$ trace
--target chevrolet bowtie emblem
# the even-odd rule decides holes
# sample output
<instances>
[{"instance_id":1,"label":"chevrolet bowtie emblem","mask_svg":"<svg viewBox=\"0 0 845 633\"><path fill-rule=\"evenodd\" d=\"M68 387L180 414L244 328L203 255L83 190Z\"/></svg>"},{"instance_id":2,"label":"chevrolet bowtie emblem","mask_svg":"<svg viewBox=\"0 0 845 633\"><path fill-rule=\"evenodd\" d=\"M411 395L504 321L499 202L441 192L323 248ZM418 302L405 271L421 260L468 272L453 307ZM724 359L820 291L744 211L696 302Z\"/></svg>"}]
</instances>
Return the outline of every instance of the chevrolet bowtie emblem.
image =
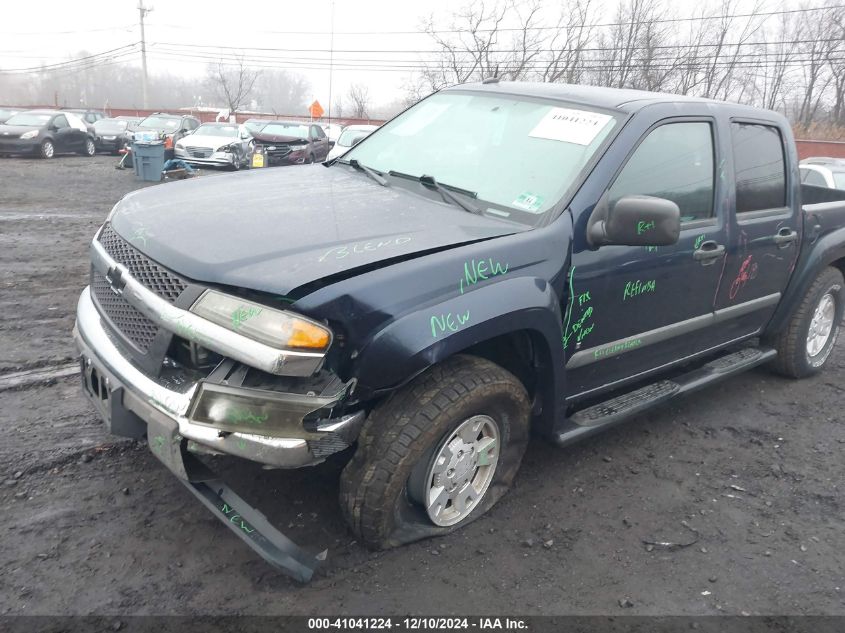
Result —
<instances>
[{"instance_id":1,"label":"chevrolet bowtie emblem","mask_svg":"<svg viewBox=\"0 0 845 633\"><path fill-rule=\"evenodd\" d=\"M119 296L121 295L126 284L125 280L122 276L122 271L117 266L113 266L106 272L106 279L108 282L113 293Z\"/></svg>"}]
</instances>

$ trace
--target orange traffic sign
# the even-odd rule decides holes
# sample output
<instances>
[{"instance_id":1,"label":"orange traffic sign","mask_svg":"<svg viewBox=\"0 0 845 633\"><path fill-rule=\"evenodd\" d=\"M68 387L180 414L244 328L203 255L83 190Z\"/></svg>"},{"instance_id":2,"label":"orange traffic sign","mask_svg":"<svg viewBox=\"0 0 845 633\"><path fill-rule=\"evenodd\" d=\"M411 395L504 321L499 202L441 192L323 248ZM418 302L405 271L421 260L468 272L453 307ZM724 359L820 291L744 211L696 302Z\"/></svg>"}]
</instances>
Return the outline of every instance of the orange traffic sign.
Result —
<instances>
[{"instance_id":1,"label":"orange traffic sign","mask_svg":"<svg viewBox=\"0 0 845 633\"><path fill-rule=\"evenodd\" d=\"M323 109L318 100L316 100L310 105L309 110L311 115L314 119L322 117L324 113Z\"/></svg>"}]
</instances>

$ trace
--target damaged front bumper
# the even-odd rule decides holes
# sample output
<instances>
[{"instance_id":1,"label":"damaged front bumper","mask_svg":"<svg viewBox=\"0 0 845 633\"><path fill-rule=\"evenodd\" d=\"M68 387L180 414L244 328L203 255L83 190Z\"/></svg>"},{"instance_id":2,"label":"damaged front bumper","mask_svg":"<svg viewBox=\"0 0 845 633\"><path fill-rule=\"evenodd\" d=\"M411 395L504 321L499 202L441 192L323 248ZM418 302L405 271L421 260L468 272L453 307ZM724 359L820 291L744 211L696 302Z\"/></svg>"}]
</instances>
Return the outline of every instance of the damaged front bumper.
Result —
<instances>
[{"instance_id":1,"label":"damaged front bumper","mask_svg":"<svg viewBox=\"0 0 845 633\"><path fill-rule=\"evenodd\" d=\"M238 389L201 382L185 385L180 392L168 388L140 370L122 354L105 328L90 296L90 290L86 287L79 299L74 337L81 356L85 391L103 416L109 423L114 434L140 438L146 431L144 425L154 412L162 413L175 422L181 436L191 442L190 447L194 452L224 453L279 468L296 468L322 462L328 454L342 450L354 442L364 418L364 411L359 411L340 417L317 421L309 432L301 426L302 416L310 409L328 408L333 404L332 399L292 394L272 394L289 427L296 436L284 437L278 426L271 436L255 431L240 430L223 420L216 424L211 417L202 395L224 391L246 403L254 396L266 396L267 392L251 389ZM338 401L343 395L342 391L335 396ZM190 418L195 414L201 423Z\"/></svg>"},{"instance_id":2,"label":"damaged front bumper","mask_svg":"<svg viewBox=\"0 0 845 633\"><path fill-rule=\"evenodd\" d=\"M242 539L270 563L302 581L307 581L323 557L305 553L268 523L262 515L234 493L191 453L227 454L278 468L295 468L320 463L328 455L346 448L355 441L365 416L363 410L336 417L303 421L311 413L332 409L347 395L350 384L343 384L333 395L289 394L242 387L233 387L212 379L214 372L207 379L184 383L177 391L142 372L121 351L106 329L86 287L79 299L74 337L80 356L84 391L109 426L112 433L135 438L147 436L150 449L190 490ZM231 402L245 404L239 415L225 414ZM249 403L260 399L261 407L249 408ZM218 417L214 409L223 406L224 415ZM272 414L274 425L254 424L268 422ZM222 406L214 398L227 398Z\"/></svg>"}]
</instances>

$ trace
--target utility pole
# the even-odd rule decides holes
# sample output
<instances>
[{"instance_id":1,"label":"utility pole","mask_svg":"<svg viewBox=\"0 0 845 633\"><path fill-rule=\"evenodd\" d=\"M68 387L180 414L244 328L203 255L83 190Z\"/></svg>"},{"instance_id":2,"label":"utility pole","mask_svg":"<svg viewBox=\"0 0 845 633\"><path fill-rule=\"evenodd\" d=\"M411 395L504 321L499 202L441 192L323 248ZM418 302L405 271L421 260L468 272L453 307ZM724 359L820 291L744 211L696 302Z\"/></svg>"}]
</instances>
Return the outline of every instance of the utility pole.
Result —
<instances>
[{"instance_id":1,"label":"utility pole","mask_svg":"<svg viewBox=\"0 0 845 633\"><path fill-rule=\"evenodd\" d=\"M333 49L334 27L334 0L331 0L330 29L331 33L330 38L330 57L329 80L328 118L329 126L332 122L332 82L333 60Z\"/></svg>"},{"instance_id":2,"label":"utility pole","mask_svg":"<svg viewBox=\"0 0 845 633\"><path fill-rule=\"evenodd\" d=\"M148 77L147 70L146 47L144 21L145 15L153 9L144 8L143 0L139 0L138 6L140 22L141 44L142 70L142 102L144 110L149 108L148 99Z\"/></svg>"}]
</instances>

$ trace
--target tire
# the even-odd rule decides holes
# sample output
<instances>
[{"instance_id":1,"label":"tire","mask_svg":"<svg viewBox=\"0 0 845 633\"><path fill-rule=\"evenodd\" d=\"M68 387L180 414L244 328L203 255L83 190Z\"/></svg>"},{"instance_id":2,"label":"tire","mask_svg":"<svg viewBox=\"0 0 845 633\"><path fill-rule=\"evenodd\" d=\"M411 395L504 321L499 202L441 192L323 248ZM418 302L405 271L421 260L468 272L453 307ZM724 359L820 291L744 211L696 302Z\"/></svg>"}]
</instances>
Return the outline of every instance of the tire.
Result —
<instances>
[{"instance_id":1,"label":"tire","mask_svg":"<svg viewBox=\"0 0 845 633\"><path fill-rule=\"evenodd\" d=\"M39 149L39 157L43 159L50 159L54 157L55 153L55 147L52 141L48 139L41 142Z\"/></svg>"},{"instance_id":2,"label":"tire","mask_svg":"<svg viewBox=\"0 0 845 633\"><path fill-rule=\"evenodd\" d=\"M79 152L81 155L91 157L95 156L96 152L96 146L94 142L91 138L86 138L85 145L84 149Z\"/></svg>"},{"instance_id":3,"label":"tire","mask_svg":"<svg viewBox=\"0 0 845 633\"><path fill-rule=\"evenodd\" d=\"M447 534L471 522L489 510L508 490L520 465L529 437L530 404L525 389L516 377L496 364L477 357L458 355L428 370L394 393L372 411L363 427L355 454L342 473L340 483L340 504L347 523L358 538L371 548L384 549L426 538ZM440 526L434 522L422 502L433 480L428 476L440 461L446 440L463 442L452 435L467 423L485 425L485 429L492 430L488 420L492 420L498 435L495 454L484 450L495 463L484 475L486 482L477 497L456 520L447 521L449 503L431 505L443 508ZM460 470L470 483L458 487L457 498L481 480L486 460L476 458L478 466L459 464L435 477ZM449 511L456 514L458 506L453 504Z\"/></svg>"},{"instance_id":4,"label":"tire","mask_svg":"<svg viewBox=\"0 0 845 633\"><path fill-rule=\"evenodd\" d=\"M804 378L820 372L826 364L837 339L845 305L845 281L841 272L829 266L815 280L781 332L769 341L776 349L778 354L771 367L776 373L793 378ZM824 339L826 318L817 318L825 313L832 314L832 320L829 331ZM815 334L810 328L815 325Z\"/></svg>"}]
</instances>

